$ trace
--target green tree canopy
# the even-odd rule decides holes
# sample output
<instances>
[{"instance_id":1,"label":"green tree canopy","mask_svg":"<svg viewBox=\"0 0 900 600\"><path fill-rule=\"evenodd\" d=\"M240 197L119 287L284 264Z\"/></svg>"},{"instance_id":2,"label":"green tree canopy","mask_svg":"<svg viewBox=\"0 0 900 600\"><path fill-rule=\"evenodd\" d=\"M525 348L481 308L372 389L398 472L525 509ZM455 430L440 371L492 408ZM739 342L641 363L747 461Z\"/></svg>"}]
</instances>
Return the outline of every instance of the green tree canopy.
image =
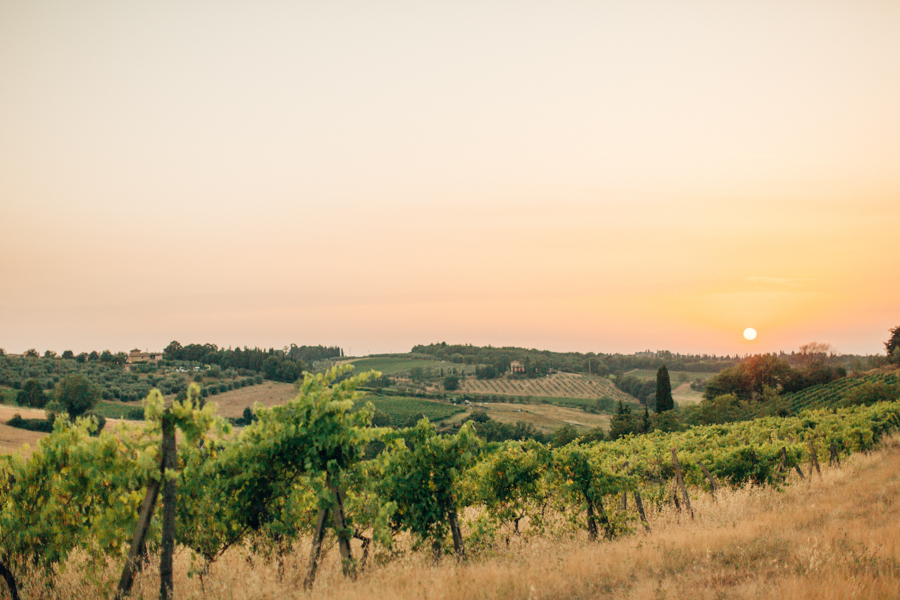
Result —
<instances>
[{"instance_id":1,"label":"green tree canopy","mask_svg":"<svg viewBox=\"0 0 900 600\"><path fill-rule=\"evenodd\" d=\"M765 354L752 356L747 360L731 368L723 370L716 376L708 380L704 397L711 400L721 395L732 394L743 400L755 400L762 397L764 387L780 390L791 380L792 372L790 365L774 355Z\"/></svg>"},{"instance_id":2,"label":"green tree canopy","mask_svg":"<svg viewBox=\"0 0 900 600\"><path fill-rule=\"evenodd\" d=\"M16 400L19 405L37 408L42 408L47 404L48 399L41 386L37 380L32 378L26 381L16 396Z\"/></svg>"},{"instance_id":3,"label":"green tree canopy","mask_svg":"<svg viewBox=\"0 0 900 600\"><path fill-rule=\"evenodd\" d=\"M620 400L618 404L617 412L611 420L610 425L609 435L611 439L615 440L630 434L638 433L638 422L632 412L630 406L626 405Z\"/></svg>"},{"instance_id":4,"label":"green tree canopy","mask_svg":"<svg viewBox=\"0 0 900 600\"><path fill-rule=\"evenodd\" d=\"M99 394L95 386L83 375L75 374L67 377L61 381L55 391L55 401L73 418L80 416L94 407L99 398Z\"/></svg>"},{"instance_id":5,"label":"green tree canopy","mask_svg":"<svg viewBox=\"0 0 900 600\"><path fill-rule=\"evenodd\" d=\"M443 386L446 391L451 391L459 389L459 376L454 374L444 376L443 381Z\"/></svg>"}]
</instances>

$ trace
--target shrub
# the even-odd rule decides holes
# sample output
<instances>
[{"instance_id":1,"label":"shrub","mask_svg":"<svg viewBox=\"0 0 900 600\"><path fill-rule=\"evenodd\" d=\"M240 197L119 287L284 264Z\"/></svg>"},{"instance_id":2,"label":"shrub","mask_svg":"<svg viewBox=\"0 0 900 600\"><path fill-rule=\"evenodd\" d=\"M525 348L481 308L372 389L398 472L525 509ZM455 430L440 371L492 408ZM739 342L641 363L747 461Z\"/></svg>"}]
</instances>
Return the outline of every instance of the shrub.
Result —
<instances>
[{"instance_id":1,"label":"shrub","mask_svg":"<svg viewBox=\"0 0 900 600\"><path fill-rule=\"evenodd\" d=\"M49 419L23 419L20 414L15 414L12 419L11 419L5 423L9 426L27 430L48 433L53 432L53 421Z\"/></svg>"},{"instance_id":2,"label":"shrub","mask_svg":"<svg viewBox=\"0 0 900 600\"><path fill-rule=\"evenodd\" d=\"M42 408L47 404L48 398L39 382L35 379L30 379L26 381L17 395L16 400L19 405L37 408Z\"/></svg>"}]
</instances>

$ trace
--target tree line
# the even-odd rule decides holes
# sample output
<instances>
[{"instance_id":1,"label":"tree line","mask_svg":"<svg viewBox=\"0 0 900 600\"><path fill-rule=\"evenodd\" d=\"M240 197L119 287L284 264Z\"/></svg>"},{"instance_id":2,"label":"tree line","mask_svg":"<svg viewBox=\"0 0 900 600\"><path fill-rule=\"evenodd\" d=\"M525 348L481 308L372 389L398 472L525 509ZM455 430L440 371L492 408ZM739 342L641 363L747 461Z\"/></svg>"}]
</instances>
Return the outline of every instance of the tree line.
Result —
<instances>
[{"instance_id":1,"label":"tree line","mask_svg":"<svg viewBox=\"0 0 900 600\"><path fill-rule=\"evenodd\" d=\"M545 375L551 370L575 373L583 373L603 376L620 374L633 369L657 369L665 364L671 370L715 373L740 361L737 357L720 357L713 355L686 355L663 351L647 354L613 354L569 352L561 352L513 347L475 346L467 344L452 345L443 342L414 346L410 352L460 364L493 366L493 371L485 371L485 377L502 375L508 371L512 361L518 361L524 369L523 375L531 377Z\"/></svg>"},{"instance_id":2,"label":"tree line","mask_svg":"<svg viewBox=\"0 0 900 600\"><path fill-rule=\"evenodd\" d=\"M209 365L216 365L222 368L244 369L263 373L266 379L291 383L299 379L308 364L314 361L343 356L340 347L312 346L298 346L293 344L284 350L271 348L267 349L240 347L224 349L210 343L181 345L178 341L173 341L164 350L164 356L166 360L186 361Z\"/></svg>"}]
</instances>

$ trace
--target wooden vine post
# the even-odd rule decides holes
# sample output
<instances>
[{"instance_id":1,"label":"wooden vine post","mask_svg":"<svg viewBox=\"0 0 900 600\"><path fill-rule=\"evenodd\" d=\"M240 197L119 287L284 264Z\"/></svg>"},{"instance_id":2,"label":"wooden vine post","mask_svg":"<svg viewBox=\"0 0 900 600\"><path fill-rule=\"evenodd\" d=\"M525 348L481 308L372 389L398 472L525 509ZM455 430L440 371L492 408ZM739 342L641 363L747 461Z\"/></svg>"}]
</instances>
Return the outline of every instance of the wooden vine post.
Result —
<instances>
[{"instance_id":1,"label":"wooden vine post","mask_svg":"<svg viewBox=\"0 0 900 600\"><path fill-rule=\"evenodd\" d=\"M333 525L337 534L342 561L342 571L344 575L352 577L355 573L352 555L350 545L350 541L352 534L348 533L345 523L345 516L343 506L342 496L339 488L335 486L329 474L327 477L328 486L334 496L334 506L332 512Z\"/></svg>"},{"instance_id":2,"label":"wooden vine post","mask_svg":"<svg viewBox=\"0 0 900 600\"><path fill-rule=\"evenodd\" d=\"M177 467L177 453L174 416L169 408L162 416L163 474L163 512L160 573L160 600L171 600L173 592L173 570L174 534L176 515L176 481L174 477L174 473ZM168 477L166 473L171 473L172 477Z\"/></svg>"},{"instance_id":3,"label":"wooden vine post","mask_svg":"<svg viewBox=\"0 0 900 600\"><path fill-rule=\"evenodd\" d=\"M830 466L834 467L836 465L839 469L840 465L840 460L839 453L833 441L830 444L830 459L829 457Z\"/></svg>"},{"instance_id":4,"label":"wooden vine post","mask_svg":"<svg viewBox=\"0 0 900 600\"><path fill-rule=\"evenodd\" d=\"M309 589L312 587L316 574L321 549L325 534L325 529L328 518L330 512L328 508L321 508L318 515L312 543L309 566L307 576L304 582L304 588Z\"/></svg>"},{"instance_id":5,"label":"wooden vine post","mask_svg":"<svg viewBox=\"0 0 900 600\"><path fill-rule=\"evenodd\" d=\"M587 500L587 514L588 536L591 541L595 541L598 536L598 531L596 523L596 519L594 513L594 509L593 504L588 497Z\"/></svg>"},{"instance_id":6,"label":"wooden vine post","mask_svg":"<svg viewBox=\"0 0 900 600\"><path fill-rule=\"evenodd\" d=\"M453 509L449 512L448 519L452 534L454 546L454 548L458 561L464 561L466 557L464 541L459 524L456 510Z\"/></svg>"},{"instance_id":7,"label":"wooden vine post","mask_svg":"<svg viewBox=\"0 0 900 600\"><path fill-rule=\"evenodd\" d=\"M810 478L812 477L813 469L817 472L821 479L822 476L813 440L809 440L810 458Z\"/></svg>"},{"instance_id":8,"label":"wooden vine post","mask_svg":"<svg viewBox=\"0 0 900 600\"><path fill-rule=\"evenodd\" d=\"M308 571L304 583L305 589L311 589L315 579L329 515L331 516L332 527L337 534L342 561L342 571L345 576L354 576L355 570L350 545L351 534L347 530L342 498L339 486L334 484L332 476L329 472L326 476L326 486L332 494L332 505L321 508L318 515L313 540Z\"/></svg>"},{"instance_id":9,"label":"wooden vine post","mask_svg":"<svg viewBox=\"0 0 900 600\"><path fill-rule=\"evenodd\" d=\"M677 457L677 451L675 447L671 447L673 465L675 469L675 476L676 482L682 493L686 507L692 519L695 517L691 506L689 497L684 483L681 466Z\"/></svg>"},{"instance_id":10,"label":"wooden vine post","mask_svg":"<svg viewBox=\"0 0 900 600\"><path fill-rule=\"evenodd\" d=\"M642 523L646 531L650 532L650 526L645 513L641 496L638 490L636 488L633 492L635 503L637 509ZM627 510L626 490L622 492L622 507L623 511ZM623 469L628 468L630 464L627 460L623 465ZM634 471L630 470L627 474L632 475Z\"/></svg>"},{"instance_id":11,"label":"wooden vine post","mask_svg":"<svg viewBox=\"0 0 900 600\"><path fill-rule=\"evenodd\" d=\"M638 510L641 521L646 531L650 532L651 529L645 513L643 505L641 494L636 490L633 491L634 496L635 504Z\"/></svg>"},{"instance_id":12,"label":"wooden vine post","mask_svg":"<svg viewBox=\"0 0 900 600\"><path fill-rule=\"evenodd\" d=\"M130 592L136 572L140 570L140 555L145 547L145 540L157 499L160 487L160 481L152 480L149 485L144 499L135 531L133 535L131 547L117 589L116 600L123 600Z\"/></svg>"},{"instance_id":13,"label":"wooden vine post","mask_svg":"<svg viewBox=\"0 0 900 600\"><path fill-rule=\"evenodd\" d=\"M710 488L711 494L714 501L716 498L716 493L719 487L717 480L715 478L703 464L703 463L697 460L697 464L710 484Z\"/></svg>"},{"instance_id":14,"label":"wooden vine post","mask_svg":"<svg viewBox=\"0 0 900 600\"><path fill-rule=\"evenodd\" d=\"M151 480L143 502L127 559L115 595L116 600L124 600L130 592L133 585L135 575L140 569L143 556L146 551L146 537L160 490L163 489L163 519L160 596L165 600L169 600L172 595L172 559L174 548L174 538L176 483L174 479L170 480L166 478L166 469L174 472L177 466L177 448L175 440L175 429L174 418L169 408L162 417L161 471L159 480Z\"/></svg>"},{"instance_id":15,"label":"wooden vine post","mask_svg":"<svg viewBox=\"0 0 900 600\"><path fill-rule=\"evenodd\" d=\"M782 460L779 468L783 471L787 469L787 465L788 459L786 451L786 447L783 446L781 450ZM802 481L805 477L802 470L798 464L794 464L794 468Z\"/></svg>"}]
</instances>

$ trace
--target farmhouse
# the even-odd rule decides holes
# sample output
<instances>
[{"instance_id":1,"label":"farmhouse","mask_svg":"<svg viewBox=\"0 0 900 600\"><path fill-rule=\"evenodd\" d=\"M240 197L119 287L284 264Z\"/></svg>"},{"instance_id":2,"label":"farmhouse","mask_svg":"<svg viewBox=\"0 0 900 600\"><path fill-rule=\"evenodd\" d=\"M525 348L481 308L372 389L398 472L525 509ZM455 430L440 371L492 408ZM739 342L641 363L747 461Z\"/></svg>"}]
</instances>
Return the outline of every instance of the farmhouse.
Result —
<instances>
[{"instance_id":1,"label":"farmhouse","mask_svg":"<svg viewBox=\"0 0 900 600\"><path fill-rule=\"evenodd\" d=\"M132 349L127 358L127 363L130 364L144 362L157 362L163 358L163 352L142 352L138 349Z\"/></svg>"},{"instance_id":2,"label":"farmhouse","mask_svg":"<svg viewBox=\"0 0 900 600\"><path fill-rule=\"evenodd\" d=\"M512 361L510 364L510 373L524 373L525 369L523 365L518 361Z\"/></svg>"}]
</instances>

